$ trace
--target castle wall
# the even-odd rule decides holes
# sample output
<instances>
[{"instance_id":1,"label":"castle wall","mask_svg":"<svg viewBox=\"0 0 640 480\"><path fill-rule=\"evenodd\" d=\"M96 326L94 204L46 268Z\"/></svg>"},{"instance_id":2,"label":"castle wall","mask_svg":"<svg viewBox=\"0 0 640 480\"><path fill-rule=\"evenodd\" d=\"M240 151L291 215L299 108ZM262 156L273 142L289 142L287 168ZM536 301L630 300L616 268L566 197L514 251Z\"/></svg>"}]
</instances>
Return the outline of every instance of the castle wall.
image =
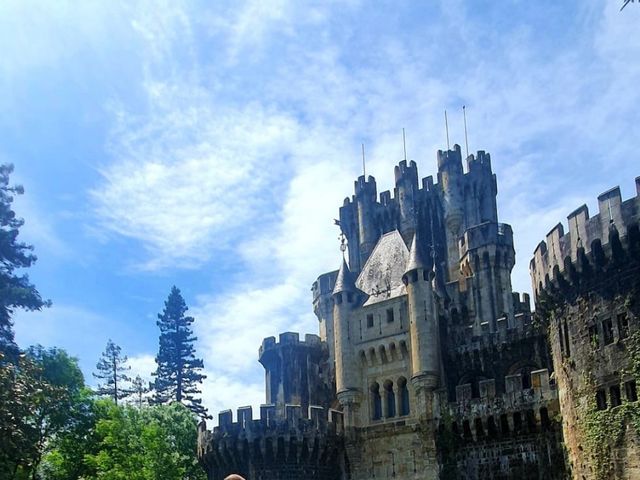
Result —
<instances>
[{"instance_id":1,"label":"castle wall","mask_svg":"<svg viewBox=\"0 0 640 480\"><path fill-rule=\"evenodd\" d=\"M477 397L471 383L456 386L455 401L449 403L447 391L441 392L437 442L442 479L476 479L480 478L505 479L513 478L538 479L565 479L565 461L562 443L561 427L556 419L559 413L557 390L554 384L549 382L549 370L541 369L530 373L531 383L527 388L523 388L523 375L519 373L508 376L498 382L493 378L480 381Z\"/></svg>"},{"instance_id":2,"label":"castle wall","mask_svg":"<svg viewBox=\"0 0 640 480\"><path fill-rule=\"evenodd\" d=\"M532 279L536 288L536 306L539 317L546 327L556 373L565 440L574 479L640 478L640 411L636 383L640 378L640 233L638 227L640 216L640 196L621 202L619 189L615 188L599 197L600 213L591 219L584 205L569 216L569 232L565 234L561 224L555 227L538 247L530 266Z\"/></svg>"},{"instance_id":3,"label":"castle wall","mask_svg":"<svg viewBox=\"0 0 640 480\"><path fill-rule=\"evenodd\" d=\"M198 459L205 469L209 480L219 480L234 472L252 480L341 480L343 451L342 436L342 414L334 410L328 410L312 405L306 412L298 405L287 405L284 416L277 413L274 405L263 405L260 409L260 418L254 421L251 407L240 408L237 412L237 421L233 423L232 412L228 410L219 414L219 425L209 432L204 421L198 426Z\"/></svg>"}]
</instances>

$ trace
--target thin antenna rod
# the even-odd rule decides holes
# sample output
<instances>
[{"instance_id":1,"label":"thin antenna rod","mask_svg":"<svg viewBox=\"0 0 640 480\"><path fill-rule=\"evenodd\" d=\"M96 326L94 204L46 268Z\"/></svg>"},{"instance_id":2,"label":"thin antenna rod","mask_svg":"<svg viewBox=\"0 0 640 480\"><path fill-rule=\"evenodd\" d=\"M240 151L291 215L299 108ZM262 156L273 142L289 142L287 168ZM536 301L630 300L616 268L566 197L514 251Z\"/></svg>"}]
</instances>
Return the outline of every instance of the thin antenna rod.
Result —
<instances>
[{"instance_id":1,"label":"thin antenna rod","mask_svg":"<svg viewBox=\"0 0 640 480\"><path fill-rule=\"evenodd\" d=\"M448 127L448 123L447 112L445 108L444 113L445 120L446 134L447 146L447 150L450 150L449 133Z\"/></svg>"},{"instance_id":2,"label":"thin antenna rod","mask_svg":"<svg viewBox=\"0 0 640 480\"><path fill-rule=\"evenodd\" d=\"M366 181L366 169L365 156L365 152L364 143L362 143L362 161L363 171L363 175L365 178Z\"/></svg>"},{"instance_id":3,"label":"thin antenna rod","mask_svg":"<svg viewBox=\"0 0 640 480\"><path fill-rule=\"evenodd\" d=\"M467 127L466 116L466 112L465 105L463 105L464 128L465 132L465 141L466 153L466 157L470 156L469 155L468 146Z\"/></svg>"},{"instance_id":4,"label":"thin antenna rod","mask_svg":"<svg viewBox=\"0 0 640 480\"><path fill-rule=\"evenodd\" d=\"M406 147L405 130L403 127L403 142L404 154L404 158L405 162L407 160Z\"/></svg>"}]
</instances>

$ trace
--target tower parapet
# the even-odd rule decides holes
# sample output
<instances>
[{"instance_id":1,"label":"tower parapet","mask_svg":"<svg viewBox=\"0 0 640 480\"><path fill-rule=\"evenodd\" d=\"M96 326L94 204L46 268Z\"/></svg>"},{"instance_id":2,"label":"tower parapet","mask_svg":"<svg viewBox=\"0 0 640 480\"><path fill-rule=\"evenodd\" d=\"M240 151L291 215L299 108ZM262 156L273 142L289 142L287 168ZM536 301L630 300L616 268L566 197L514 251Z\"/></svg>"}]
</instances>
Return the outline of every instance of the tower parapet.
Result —
<instances>
[{"instance_id":1,"label":"tower parapet","mask_svg":"<svg viewBox=\"0 0 640 480\"><path fill-rule=\"evenodd\" d=\"M259 419L253 419L252 407L242 407L237 410L236 422L233 422L232 410L220 412L218 426L209 431L204 421L198 426L198 457L211 478L223 478L232 473L240 474L247 478L282 478L282 472L286 470L289 478L308 478L314 480L323 480L339 478L339 466L342 443L343 424L341 412L312 405L306 410L299 405L287 405L283 415L278 414L275 405L261 405Z\"/></svg>"},{"instance_id":2,"label":"tower parapet","mask_svg":"<svg viewBox=\"0 0 640 480\"><path fill-rule=\"evenodd\" d=\"M311 404L329 407L333 393L329 375L329 350L326 342L321 341L319 336L306 333L304 341L300 341L298 333L289 332L279 334L279 342L273 337L265 338L259 350L259 362L265 367L266 398L267 402L275 405L280 416L284 415L286 404L300 404L305 411Z\"/></svg>"}]
</instances>

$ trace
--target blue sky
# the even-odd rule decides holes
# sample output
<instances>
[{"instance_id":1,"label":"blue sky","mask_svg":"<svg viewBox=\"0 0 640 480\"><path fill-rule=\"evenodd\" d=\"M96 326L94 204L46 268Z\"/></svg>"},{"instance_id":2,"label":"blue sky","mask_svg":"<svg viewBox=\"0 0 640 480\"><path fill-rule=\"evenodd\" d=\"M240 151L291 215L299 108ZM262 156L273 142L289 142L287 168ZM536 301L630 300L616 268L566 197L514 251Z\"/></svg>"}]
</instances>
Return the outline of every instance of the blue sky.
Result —
<instances>
[{"instance_id":1,"label":"blue sky","mask_svg":"<svg viewBox=\"0 0 640 480\"><path fill-rule=\"evenodd\" d=\"M46 2L8 0L0 4L0 161L15 163L15 181L23 184L27 193L16 202L17 213L26 219L21 238L35 245L39 261L29 274L44 296L53 300L53 307L42 312L18 314L15 327L19 344L61 345L78 358L88 378L109 337L122 346L136 371L148 376L158 344L155 320L173 283L180 287L196 319L197 349L207 368L204 399L212 411L263 402L263 373L256 357L261 338L287 330L316 333L309 288L318 274L338 267L340 258L333 218L360 171L360 143L366 143L368 172L377 177L379 191L393 187L393 166L403 157L401 130L406 127L408 156L418 162L420 176L435 174L435 150L445 147L443 109L448 109L452 142L463 143L461 105L467 105L470 150L489 150L498 177L500 218L514 226L517 255L513 278L516 290L529 290L527 264L534 247L557 222L584 202L595 212L596 195L619 184L625 199L635 194L634 177L640 174L638 139L640 135L640 4L613 0L569 2L545 1L304 2L300 1L190 2L172 1Z\"/></svg>"}]
</instances>

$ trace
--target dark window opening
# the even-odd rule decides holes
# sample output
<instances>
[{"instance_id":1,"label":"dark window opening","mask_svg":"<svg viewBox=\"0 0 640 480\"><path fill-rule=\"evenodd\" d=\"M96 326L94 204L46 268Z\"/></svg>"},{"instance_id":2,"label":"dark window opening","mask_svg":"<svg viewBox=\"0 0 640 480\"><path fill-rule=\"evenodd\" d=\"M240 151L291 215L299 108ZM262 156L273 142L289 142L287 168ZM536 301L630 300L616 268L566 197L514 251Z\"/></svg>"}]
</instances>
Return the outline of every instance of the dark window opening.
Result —
<instances>
[{"instance_id":1,"label":"dark window opening","mask_svg":"<svg viewBox=\"0 0 640 480\"><path fill-rule=\"evenodd\" d=\"M533 410L527 410L525 414L526 415L527 427L529 433L535 433L536 431L536 422L535 415Z\"/></svg>"},{"instance_id":2,"label":"dark window opening","mask_svg":"<svg viewBox=\"0 0 640 480\"><path fill-rule=\"evenodd\" d=\"M508 435L510 430L509 425L508 418L506 414L502 414L500 418L501 432L504 435Z\"/></svg>"},{"instance_id":3,"label":"dark window opening","mask_svg":"<svg viewBox=\"0 0 640 480\"><path fill-rule=\"evenodd\" d=\"M347 302L351 303L353 300L353 294L350 292L348 292L347 295Z\"/></svg>"},{"instance_id":4,"label":"dark window opening","mask_svg":"<svg viewBox=\"0 0 640 480\"><path fill-rule=\"evenodd\" d=\"M457 437L459 434L459 432L457 422L453 422L452 425L452 431Z\"/></svg>"},{"instance_id":5,"label":"dark window opening","mask_svg":"<svg viewBox=\"0 0 640 480\"><path fill-rule=\"evenodd\" d=\"M382 415L381 394L380 396L379 386L376 382L371 388L372 404L372 419L377 420L381 419Z\"/></svg>"},{"instance_id":6,"label":"dark window opening","mask_svg":"<svg viewBox=\"0 0 640 480\"><path fill-rule=\"evenodd\" d=\"M513 417L514 419L514 431L518 433L521 432L523 425L521 412L515 412Z\"/></svg>"},{"instance_id":7,"label":"dark window opening","mask_svg":"<svg viewBox=\"0 0 640 480\"><path fill-rule=\"evenodd\" d=\"M487 421L488 433L489 437L494 438L496 438L498 433L497 431L497 427L493 416L489 416Z\"/></svg>"},{"instance_id":8,"label":"dark window opening","mask_svg":"<svg viewBox=\"0 0 640 480\"><path fill-rule=\"evenodd\" d=\"M566 355L564 341L564 336L562 330L562 324L558 324L558 332L560 347L561 353L564 357Z\"/></svg>"},{"instance_id":9,"label":"dark window opening","mask_svg":"<svg viewBox=\"0 0 640 480\"><path fill-rule=\"evenodd\" d=\"M531 389L531 375L530 371L524 369L521 373L522 383L523 389Z\"/></svg>"},{"instance_id":10,"label":"dark window opening","mask_svg":"<svg viewBox=\"0 0 640 480\"><path fill-rule=\"evenodd\" d=\"M629 329L628 318L626 313L622 313L617 315L617 322L619 337L621 339L627 338L629 334Z\"/></svg>"},{"instance_id":11,"label":"dark window opening","mask_svg":"<svg viewBox=\"0 0 640 480\"><path fill-rule=\"evenodd\" d=\"M543 431L545 431L549 429L550 425L550 421L549 417L548 410L545 406L540 409L540 414L541 424Z\"/></svg>"},{"instance_id":12,"label":"dark window opening","mask_svg":"<svg viewBox=\"0 0 640 480\"><path fill-rule=\"evenodd\" d=\"M603 410L607 409L607 405L606 394L604 390L598 390L596 393L596 401L597 409L599 410Z\"/></svg>"},{"instance_id":13,"label":"dark window opening","mask_svg":"<svg viewBox=\"0 0 640 480\"><path fill-rule=\"evenodd\" d=\"M611 319L607 319L602 322L603 332L604 345L608 345L612 343L613 343L614 339L612 321Z\"/></svg>"},{"instance_id":14,"label":"dark window opening","mask_svg":"<svg viewBox=\"0 0 640 480\"><path fill-rule=\"evenodd\" d=\"M597 324L595 324L589 327L589 340L593 348L595 349L599 348L599 340L598 329Z\"/></svg>"},{"instance_id":15,"label":"dark window opening","mask_svg":"<svg viewBox=\"0 0 640 480\"><path fill-rule=\"evenodd\" d=\"M472 433L470 427L469 421L468 420L464 420L463 423L463 435L465 439L472 439Z\"/></svg>"},{"instance_id":16,"label":"dark window opening","mask_svg":"<svg viewBox=\"0 0 640 480\"><path fill-rule=\"evenodd\" d=\"M409 415L410 411L409 404L409 393L406 380L402 378L398 381L400 400L400 416Z\"/></svg>"},{"instance_id":17,"label":"dark window opening","mask_svg":"<svg viewBox=\"0 0 640 480\"><path fill-rule=\"evenodd\" d=\"M628 401L637 401L638 399L637 394L636 381L634 380L630 380L625 383L625 392L627 400Z\"/></svg>"},{"instance_id":18,"label":"dark window opening","mask_svg":"<svg viewBox=\"0 0 640 480\"><path fill-rule=\"evenodd\" d=\"M392 308L386 310L387 323L391 323L394 322L394 311Z\"/></svg>"},{"instance_id":19,"label":"dark window opening","mask_svg":"<svg viewBox=\"0 0 640 480\"><path fill-rule=\"evenodd\" d=\"M612 407L616 407L620 405L621 403L621 395L620 386L618 385L614 385L610 387L610 399L611 405Z\"/></svg>"},{"instance_id":20,"label":"dark window opening","mask_svg":"<svg viewBox=\"0 0 640 480\"><path fill-rule=\"evenodd\" d=\"M366 319L367 324L367 328L372 328L374 325L374 319L373 314L367 314Z\"/></svg>"},{"instance_id":21,"label":"dark window opening","mask_svg":"<svg viewBox=\"0 0 640 480\"><path fill-rule=\"evenodd\" d=\"M476 418L474 422L475 424L475 428L477 437L479 438L484 436L484 430L483 426L482 421L480 418Z\"/></svg>"},{"instance_id":22,"label":"dark window opening","mask_svg":"<svg viewBox=\"0 0 640 480\"><path fill-rule=\"evenodd\" d=\"M396 409L395 394L393 390L393 385L390 381L385 384L385 392L387 404L387 408L386 417L388 418L395 417L396 413Z\"/></svg>"},{"instance_id":23,"label":"dark window opening","mask_svg":"<svg viewBox=\"0 0 640 480\"><path fill-rule=\"evenodd\" d=\"M568 327L566 320L564 323L564 338L565 342L566 356L569 357L571 356L570 343Z\"/></svg>"}]
</instances>

